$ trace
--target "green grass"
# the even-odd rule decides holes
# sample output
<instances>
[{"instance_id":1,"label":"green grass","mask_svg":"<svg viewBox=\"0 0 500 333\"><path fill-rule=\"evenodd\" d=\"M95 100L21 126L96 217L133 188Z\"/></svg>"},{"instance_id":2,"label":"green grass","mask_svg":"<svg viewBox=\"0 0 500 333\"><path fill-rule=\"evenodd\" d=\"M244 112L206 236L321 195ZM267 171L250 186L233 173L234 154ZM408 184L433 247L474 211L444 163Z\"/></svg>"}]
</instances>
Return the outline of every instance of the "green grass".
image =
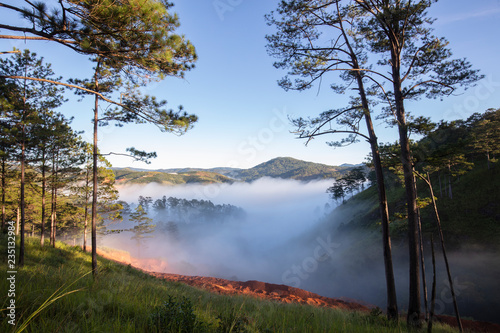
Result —
<instances>
[{"instance_id":1,"label":"green grass","mask_svg":"<svg viewBox=\"0 0 500 333\"><path fill-rule=\"evenodd\" d=\"M398 326L388 323L382 315L351 312L294 304L286 304L241 296L227 296L210 293L182 284L157 279L128 266L118 264L102 258L98 260L99 273L95 281L90 274L90 255L76 248L58 242L56 249L47 246L40 248L38 239L27 239L25 267L19 268L16 278L16 327L9 326L6 316L8 286L6 278L1 280L0 313L1 321L0 332L14 332L34 314L38 314L28 324L25 332L166 332L375 332L406 332L403 322ZM5 235L0 235L0 253L7 253ZM0 271L8 272L6 257L1 255ZM435 332L456 332L449 327L437 325ZM57 296L62 296L40 310L43 304Z\"/></svg>"}]
</instances>

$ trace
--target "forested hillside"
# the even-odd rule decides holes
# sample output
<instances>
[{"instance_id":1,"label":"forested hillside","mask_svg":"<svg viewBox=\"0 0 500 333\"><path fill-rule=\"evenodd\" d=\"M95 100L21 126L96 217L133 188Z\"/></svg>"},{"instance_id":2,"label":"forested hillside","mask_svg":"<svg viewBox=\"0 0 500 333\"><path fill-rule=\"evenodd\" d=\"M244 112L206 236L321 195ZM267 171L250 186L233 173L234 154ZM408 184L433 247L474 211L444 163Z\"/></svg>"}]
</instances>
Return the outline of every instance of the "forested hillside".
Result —
<instances>
[{"instance_id":1,"label":"forested hillside","mask_svg":"<svg viewBox=\"0 0 500 333\"><path fill-rule=\"evenodd\" d=\"M304 180L309 180L331 178L336 178L349 169L349 167L328 166L323 164L313 163L285 157L286 158L277 158L258 165L250 169L240 171L237 176L245 181L251 181L266 176L276 178Z\"/></svg>"},{"instance_id":2,"label":"forested hillside","mask_svg":"<svg viewBox=\"0 0 500 333\"><path fill-rule=\"evenodd\" d=\"M166 185L175 185L191 183L209 184L216 183L233 183L234 179L228 177L218 173L205 171L192 171L177 173L172 173L157 171L139 171L128 168L114 168L113 170L116 176L117 184L135 184L160 183Z\"/></svg>"},{"instance_id":3,"label":"forested hillside","mask_svg":"<svg viewBox=\"0 0 500 333\"><path fill-rule=\"evenodd\" d=\"M337 178L349 170L353 169L355 166L350 165L340 166L332 166L299 160L288 157L279 157L263 163L249 169L219 168L206 169L186 168L173 169L151 170L124 168L113 168L118 184L141 184L153 182L160 183L167 185L175 185L187 183L200 183L204 184L217 183L232 183L235 181L241 181L250 182L258 179L264 177L287 179L292 179L306 181L322 179Z\"/></svg>"},{"instance_id":4,"label":"forested hillside","mask_svg":"<svg viewBox=\"0 0 500 333\"><path fill-rule=\"evenodd\" d=\"M479 244L498 248L500 237L500 166L497 158L500 153L500 110L490 110L481 115L475 114L466 120L430 124L432 129L419 141L412 144L415 154L414 162L417 174L425 178L429 175L444 231L450 246L458 247L465 244ZM387 182L389 208L391 215L391 236L397 239L404 239L407 234L404 191L401 175L401 166L397 152L396 145L386 144L381 149ZM344 218L341 231L370 228L375 230L379 227L377 195L375 185L337 207L337 213L349 212ZM431 203L429 186L423 180L417 177L417 182L423 232L426 237L433 233L437 238L434 209ZM369 175L374 183L374 177Z\"/></svg>"},{"instance_id":5,"label":"forested hillside","mask_svg":"<svg viewBox=\"0 0 500 333\"><path fill-rule=\"evenodd\" d=\"M500 272L498 259L500 255L500 166L497 161L500 145L500 110L489 110L484 115L475 114L465 121L443 122L437 124L421 139L414 143L416 173L431 182L443 233L444 245L447 250L452 279L455 285L460 314L476 319L498 322L498 295L500 291L496 278ZM382 231L376 186L372 186L342 202L342 197L337 198L338 206L331 214L325 217L324 224L311 235L322 233L331 234L334 241L344 245L336 251L344 263L335 267L324 265L319 275L334 278L343 278L339 272L349 271L354 286L362 286L351 297L370 297L373 287L368 287L372 283L382 283L375 277L381 266L382 246ZM390 228L398 298L403 305L407 302L405 290L408 265L408 227L405 192L401 177L401 168L394 145L389 144L382 147L390 221ZM418 206L420 214L422 251L425 262L429 303L433 271L431 253L432 241L436 250L438 294L437 306L446 313L453 313L452 299L449 293L449 287L436 216L428 184L417 175ZM371 298L372 303L382 299L385 295L381 292ZM375 272L370 279L361 278L366 270ZM313 287L316 281L311 281Z\"/></svg>"}]
</instances>

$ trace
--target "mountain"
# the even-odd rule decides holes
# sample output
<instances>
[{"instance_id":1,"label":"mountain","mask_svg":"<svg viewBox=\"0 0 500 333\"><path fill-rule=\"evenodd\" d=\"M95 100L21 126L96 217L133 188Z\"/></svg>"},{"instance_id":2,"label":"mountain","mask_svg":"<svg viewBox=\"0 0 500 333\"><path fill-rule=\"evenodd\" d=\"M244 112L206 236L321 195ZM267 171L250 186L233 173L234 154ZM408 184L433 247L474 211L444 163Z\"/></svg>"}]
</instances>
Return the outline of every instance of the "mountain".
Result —
<instances>
[{"instance_id":1,"label":"mountain","mask_svg":"<svg viewBox=\"0 0 500 333\"><path fill-rule=\"evenodd\" d=\"M250 169L238 171L238 178L244 181L252 181L263 177L267 177L288 179L292 179L308 181L316 179L321 179L336 178L353 167L346 167L331 166L299 160L288 157L279 157L258 165Z\"/></svg>"},{"instance_id":2,"label":"mountain","mask_svg":"<svg viewBox=\"0 0 500 333\"><path fill-rule=\"evenodd\" d=\"M170 185L175 185L189 183L199 183L203 184L220 183L232 183L236 181L250 182L263 177L267 177L308 181L318 179L323 179L336 178L354 167L353 165L339 166L332 166L299 160L288 157L278 157L249 169L245 169L227 168L223 167L207 169L195 168L177 168L169 169L149 170L129 168L113 168L116 178L118 184L125 184L129 183L142 184L154 182Z\"/></svg>"},{"instance_id":3,"label":"mountain","mask_svg":"<svg viewBox=\"0 0 500 333\"><path fill-rule=\"evenodd\" d=\"M154 182L169 185L177 185L191 183L211 184L214 183L233 183L235 180L218 173L203 171L190 171L178 173L174 172L171 173L162 171L140 171L130 168L114 168L113 170L115 174L117 184L145 184Z\"/></svg>"},{"instance_id":4,"label":"mountain","mask_svg":"<svg viewBox=\"0 0 500 333\"><path fill-rule=\"evenodd\" d=\"M170 173L179 173L200 172L204 172L215 173L227 176L229 176L235 172L237 172L241 170L241 169L225 167L218 167L216 168L205 169L201 168L183 168L161 169L155 171ZM143 171L149 171L147 170L140 170Z\"/></svg>"}]
</instances>

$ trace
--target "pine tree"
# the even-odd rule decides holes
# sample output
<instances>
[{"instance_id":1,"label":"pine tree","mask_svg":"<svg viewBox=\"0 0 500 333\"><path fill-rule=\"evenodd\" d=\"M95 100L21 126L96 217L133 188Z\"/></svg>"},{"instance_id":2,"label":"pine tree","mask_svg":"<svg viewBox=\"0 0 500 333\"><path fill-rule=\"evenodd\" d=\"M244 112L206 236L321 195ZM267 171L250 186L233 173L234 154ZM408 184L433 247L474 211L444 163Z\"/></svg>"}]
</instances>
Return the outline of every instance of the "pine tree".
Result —
<instances>
[{"instance_id":1,"label":"pine tree","mask_svg":"<svg viewBox=\"0 0 500 333\"><path fill-rule=\"evenodd\" d=\"M3 9L13 12L21 13L26 20L27 25L9 26L0 23L0 28L32 35L23 39L41 39L56 42L66 46L77 52L90 55L97 61L94 84L92 89L72 85L72 87L95 95L94 121L94 161L93 184L97 187L97 147L98 105L99 98L120 106L122 110L112 116L123 122L153 122L163 130L170 132L182 128L186 130L197 120L195 116L176 115L163 109L164 103L150 97L142 97L133 93L124 104L110 100L100 93L99 81L96 77L101 74L101 66L125 73L129 73L135 79L145 83L153 79L161 79L167 76L184 77L184 72L193 68L197 57L193 45L182 36L174 33L179 24L177 15L168 13L173 4L167 2L151 0L130 0L125 3L111 0L88 1L74 0L61 0L56 7L51 10L43 3L28 3L31 7L23 8L18 6L2 5ZM96 247L97 188L93 188L92 226L92 265L94 276L97 268ZM22 38L19 36L3 36L3 38ZM50 81L54 84L68 85L60 82Z\"/></svg>"},{"instance_id":2,"label":"pine tree","mask_svg":"<svg viewBox=\"0 0 500 333\"><path fill-rule=\"evenodd\" d=\"M378 64L389 69L390 75L387 79L393 87L391 93L393 104L387 108L388 113L395 114L398 128L407 201L409 236L410 274L410 294L407 321L409 326L420 326L420 290L418 245L417 198L413 170L413 159L408 136L408 117L405 107L405 101L423 96L433 98L451 94L457 87L469 85L481 78L477 71L471 70L471 65L464 59L449 60L451 56L446 39L433 36L430 26L433 20L427 16L427 10L436 0L405 1L395 0L386 1L374 0L355 0L356 6L367 15L361 23L362 31L371 51L385 55Z\"/></svg>"},{"instance_id":3,"label":"pine tree","mask_svg":"<svg viewBox=\"0 0 500 333\"><path fill-rule=\"evenodd\" d=\"M490 169L492 163L498 162L494 157L500 153L500 110L489 109L482 117L478 124L474 128L472 134L472 147L486 156L487 162L487 168Z\"/></svg>"},{"instance_id":4,"label":"pine tree","mask_svg":"<svg viewBox=\"0 0 500 333\"><path fill-rule=\"evenodd\" d=\"M348 136L329 145L337 147L356 143L361 136L370 144L376 176L383 235L384 260L387 289L387 314L389 319L398 321L398 313L389 228L389 214L383 174L380 158L378 140L375 132L371 115L372 106L367 98L375 90L368 85L375 83L375 89L381 89L382 85L366 66L368 59L357 30L356 21L360 13L347 6L341 6L339 1L300 0L302 1L281 1L278 10L266 17L269 23L277 27L278 32L267 37L269 54L281 59L273 65L288 70L288 75L280 81L279 85L285 89L303 90L312 87L313 83L320 82L332 73L339 73L344 84L332 84L331 88L337 93L344 93L352 87L357 91L357 96L351 96L351 102L347 107L325 111L318 117L311 119L294 119L298 136L310 140L318 136L329 134L342 134ZM349 188L343 181L329 189L335 198L344 200L345 191ZM368 134L363 134L359 124L364 120ZM289 76L296 77L293 83Z\"/></svg>"},{"instance_id":5,"label":"pine tree","mask_svg":"<svg viewBox=\"0 0 500 333\"><path fill-rule=\"evenodd\" d=\"M147 234L154 233L155 225L151 225L152 219L147 216L147 213L142 206L143 205L138 205L135 211L130 214L130 219L135 225L131 230L134 235L131 239L136 240L139 252L143 246L146 239L152 237Z\"/></svg>"},{"instance_id":6,"label":"pine tree","mask_svg":"<svg viewBox=\"0 0 500 333\"><path fill-rule=\"evenodd\" d=\"M62 104L63 100L60 95L62 93L61 89L42 81L14 80L11 79L7 80L2 80L3 90L7 87L12 87L14 95L10 92L8 109L4 109L4 122L10 122L10 125L17 128L17 132L15 136L16 144L19 150L20 172L20 233L21 237L20 242L19 265L24 265L24 248L25 212L25 174L28 145L28 136L34 124L37 120L37 114L42 110L54 109ZM15 77L18 76L49 79L55 76L49 64L43 64L43 58L37 58L35 54L26 50L22 53L18 53L8 59L0 59L0 71L7 76Z\"/></svg>"}]
</instances>

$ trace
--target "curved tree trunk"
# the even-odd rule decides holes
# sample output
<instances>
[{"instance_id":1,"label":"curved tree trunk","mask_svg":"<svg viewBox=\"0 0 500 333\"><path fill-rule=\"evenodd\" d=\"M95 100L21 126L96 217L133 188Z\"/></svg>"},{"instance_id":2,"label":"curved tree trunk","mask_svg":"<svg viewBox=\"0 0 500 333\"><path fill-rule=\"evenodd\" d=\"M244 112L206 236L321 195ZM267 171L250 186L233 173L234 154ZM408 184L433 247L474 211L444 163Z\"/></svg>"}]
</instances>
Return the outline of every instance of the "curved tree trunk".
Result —
<instances>
[{"instance_id":1,"label":"curved tree trunk","mask_svg":"<svg viewBox=\"0 0 500 333\"><path fill-rule=\"evenodd\" d=\"M463 328L457 302L452 278L445 246L444 242L444 238L441 225L439 214L438 212L433 190L432 185L429 174L427 172L427 183L429 187L435 215L438 228L443 255L445 262L447 273L449 283L453 301L454 308L458 326L460 332L463 332Z\"/></svg>"},{"instance_id":2,"label":"curved tree trunk","mask_svg":"<svg viewBox=\"0 0 500 333\"><path fill-rule=\"evenodd\" d=\"M426 274L424 254L423 238L421 220L420 208L417 208L418 233L419 241L419 249L421 269L422 283L423 292L424 300L424 317L427 322L428 320L428 294L427 289ZM416 179L414 175L415 189L416 193L418 197L418 191L416 185Z\"/></svg>"}]
</instances>

